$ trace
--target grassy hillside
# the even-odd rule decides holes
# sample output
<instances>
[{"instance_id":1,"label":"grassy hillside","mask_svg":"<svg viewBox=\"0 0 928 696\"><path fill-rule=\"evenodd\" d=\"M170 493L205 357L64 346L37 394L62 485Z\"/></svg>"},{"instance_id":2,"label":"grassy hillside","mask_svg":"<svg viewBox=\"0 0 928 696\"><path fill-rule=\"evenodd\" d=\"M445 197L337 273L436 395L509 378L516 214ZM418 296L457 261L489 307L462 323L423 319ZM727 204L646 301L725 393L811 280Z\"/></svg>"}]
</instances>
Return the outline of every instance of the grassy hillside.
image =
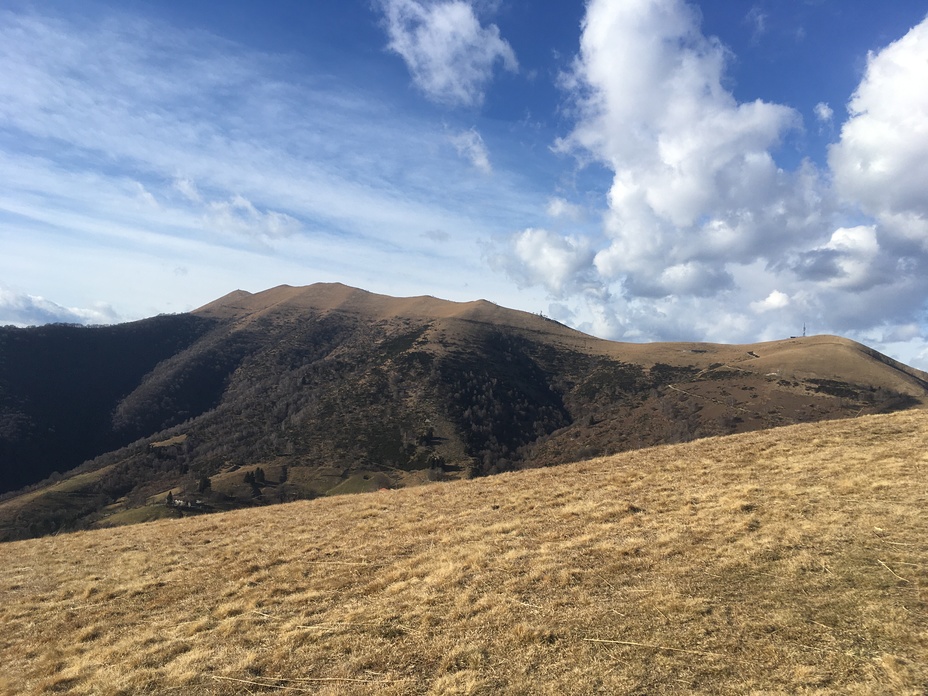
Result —
<instances>
[{"instance_id":1,"label":"grassy hillside","mask_svg":"<svg viewBox=\"0 0 928 696\"><path fill-rule=\"evenodd\" d=\"M676 693L731 694L925 694L928 681L928 412L918 410L731 436L628 453L565 466L415 488L345 496L0 545L0 691L18 694L308 693L325 694L649 694Z\"/></svg>"},{"instance_id":2,"label":"grassy hillside","mask_svg":"<svg viewBox=\"0 0 928 696\"><path fill-rule=\"evenodd\" d=\"M188 314L163 316L112 326L50 325L30 328L0 327L0 494L39 481L56 471L62 473L101 453L124 445L152 431L149 423L130 424L114 429L111 420L112 412L120 403L156 365L193 344L215 325L215 321ZM219 397L215 388L210 392L198 383L196 396L208 401L200 406L201 411L213 405L207 399Z\"/></svg>"}]
</instances>

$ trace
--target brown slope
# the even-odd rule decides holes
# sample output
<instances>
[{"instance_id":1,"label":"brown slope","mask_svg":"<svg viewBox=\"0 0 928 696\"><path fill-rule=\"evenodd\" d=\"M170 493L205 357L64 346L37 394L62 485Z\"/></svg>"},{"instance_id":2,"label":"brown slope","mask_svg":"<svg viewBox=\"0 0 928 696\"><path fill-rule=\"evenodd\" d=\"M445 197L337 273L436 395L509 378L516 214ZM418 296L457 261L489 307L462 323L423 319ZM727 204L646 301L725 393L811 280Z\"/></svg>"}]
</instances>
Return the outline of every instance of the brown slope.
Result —
<instances>
[{"instance_id":1,"label":"brown slope","mask_svg":"<svg viewBox=\"0 0 928 696\"><path fill-rule=\"evenodd\" d=\"M923 400L925 387L928 383L928 374L894 360L857 342L837 336L814 336L756 345L754 350L760 357L739 365L744 369L749 369L758 373L782 375L792 378L813 378L839 380L845 379L863 384L879 384Z\"/></svg>"},{"instance_id":2,"label":"brown slope","mask_svg":"<svg viewBox=\"0 0 928 696\"><path fill-rule=\"evenodd\" d=\"M397 318L423 318L436 319L454 316L467 312L480 305L481 301L461 303L438 299L430 296L399 298L381 295L337 283L317 283L309 286L297 287L283 285L254 294L238 290L191 312L198 315L237 319L256 318L273 313L302 312L309 310L326 313L336 311L363 315L370 319Z\"/></svg>"},{"instance_id":3,"label":"brown slope","mask_svg":"<svg viewBox=\"0 0 928 696\"><path fill-rule=\"evenodd\" d=\"M862 344L843 337L828 335L820 335L748 344L666 343L629 344L608 341L594 347L613 357L643 363L693 364L707 368L711 365L721 363L726 366L758 374L801 379L807 377L852 381L860 384L877 383L891 385L921 398L928 383L928 374L892 359Z\"/></svg>"},{"instance_id":4,"label":"brown slope","mask_svg":"<svg viewBox=\"0 0 928 696\"><path fill-rule=\"evenodd\" d=\"M283 285L254 294L239 289L193 311L194 315L235 321L241 327L263 318L273 318L277 320L312 313L318 315L341 313L360 317L367 321L400 320L424 320L429 322L453 319L499 325L544 334L567 337L582 345L590 337L555 321L525 312L501 307L485 300L457 302L426 296L400 298L377 294L338 283L318 283L307 286L299 287Z\"/></svg>"},{"instance_id":5,"label":"brown slope","mask_svg":"<svg viewBox=\"0 0 928 696\"><path fill-rule=\"evenodd\" d=\"M322 695L497 694L888 694L917 696L928 683L928 478L928 413L910 412L789 428L628 453L613 458L420 489L326 499L197 519L171 521L0 545L1 693L28 695L313 693Z\"/></svg>"}]
</instances>

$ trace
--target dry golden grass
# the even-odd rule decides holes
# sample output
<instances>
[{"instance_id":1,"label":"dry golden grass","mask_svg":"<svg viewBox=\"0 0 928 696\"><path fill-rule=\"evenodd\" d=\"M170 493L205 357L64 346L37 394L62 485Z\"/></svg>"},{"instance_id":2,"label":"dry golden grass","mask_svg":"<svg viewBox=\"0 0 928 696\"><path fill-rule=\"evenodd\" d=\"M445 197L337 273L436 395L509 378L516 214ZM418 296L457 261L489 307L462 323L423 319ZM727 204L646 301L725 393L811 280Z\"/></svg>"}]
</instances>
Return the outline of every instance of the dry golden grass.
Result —
<instances>
[{"instance_id":1,"label":"dry golden grass","mask_svg":"<svg viewBox=\"0 0 928 696\"><path fill-rule=\"evenodd\" d=\"M0 691L18 694L218 694L305 693L332 694L682 694L925 694L928 684L928 411L913 411L722 438L638 452L552 469L527 471L478 480L328 499L0 545Z\"/></svg>"}]
</instances>

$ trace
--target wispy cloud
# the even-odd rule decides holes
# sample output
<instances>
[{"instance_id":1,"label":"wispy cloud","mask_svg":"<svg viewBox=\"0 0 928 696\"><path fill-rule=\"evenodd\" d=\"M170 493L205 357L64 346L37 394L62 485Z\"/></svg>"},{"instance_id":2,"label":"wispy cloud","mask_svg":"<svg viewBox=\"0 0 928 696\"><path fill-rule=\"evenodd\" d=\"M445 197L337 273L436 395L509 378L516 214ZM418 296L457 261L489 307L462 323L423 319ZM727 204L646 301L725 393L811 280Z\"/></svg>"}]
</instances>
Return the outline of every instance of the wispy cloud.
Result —
<instances>
[{"instance_id":1,"label":"wispy cloud","mask_svg":"<svg viewBox=\"0 0 928 696\"><path fill-rule=\"evenodd\" d=\"M748 12L744 20L747 25L751 27L752 35L752 40L756 42L767 33L767 29L768 15L764 12L760 6L755 5Z\"/></svg>"},{"instance_id":2,"label":"wispy cloud","mask_svg":"<svg viewBox=\"0 0 928 696\"><path fill-rule=\"evenodd\" d=\"M489 157L489 153L481 136L475 128L472 128L452 136L451 140L460 155L470 162L476 168L486 174L492 173L492 168Z\"/></svg>"},{"instance_id":3,"label":"wispy cloud","mask_svg":"<svg viewBox=\"0 0 928 696\"><path fill-rule=\"evenodd\" d=\"M510 72L518 71L518 63L514 52L508 42L503 39L496 24L482 26L475 11L475 3L462 0L439 1L423 0L382 0L390 49L403 58L417 87L431 100L454 106L478 105L483 101L484 91L492 76L497 63Z\"/></svg>"},{"instance_id":4,"label":"wispy cloud","mask_svg":"<svg viewBox=\"0 0 928 696\"><path fill-rule=\"evenodd\" d=\"M274 239L292 235L304 231L301 223L292 216L271 210L260 212L252 202L240 195L236 195L227 200L213 201L208 204L208 211L204 218L204 226L217 231L245 235L257 235L266 239Z\"/></svg>"},{"instance_id":5,"label":"wispy cloud","mask_svg":"<svg viewBox=\"0 0 928 696\"><path fill-rule=\"evenodd\" d=\"M191 202L200 202L202 199L195 183L188 178L184 177L180 177L174 180L173 185L175 189Z\"/></svg>"},{"instance_id":6,"label":"wispy cloud","mask_svg":"<svg viewBox=\"0 0 928 696\"><path fill-rule=\"evenodd\" d=\"M565 219L573 221L577 221L583 219L586 213L584 207L577 204L572 203L561 197L554 197L548 200L546 211L549 216L556 219Z\"/></svg>"},{"instance_id":7,"label":"wispy cloud","mask_svg":"<svg viewBox=\"0 0 928 696\"><path fill-rule=\"evenodd\" d=\"M536 206L533 192L521 190L506 176L485 181L490 165L486 144L476 130L422 120L412 113L397 113L332 77L295 67L296 56L270 56L201 32L182 31L151 19L115 14L98 23L72 17L4 12L0 14L0 239L0 279L24 289L37 282L75 294L83 287L88 305L114 291L103 292L102 277L120 284L124 263L139 290L120 292L120 301L136 298L123 314L136 315L157 301L137 302L146 287L183 310L244 284L341 280L385 291L429 291L466 300L464 275L486 278L477 285L502 287L483 265L477 240L516 222ZM87 266L56 274L46 262L58 247L92 260ZM408 286L383 278L380 269L409 263ZM446 244L423 246L415 241L434 229L448 235ZM461 129L456 145L464 158L448 152L448 127ZM172 274L180 266L191 270L185 277ZM475 196L484 202L477 211L473 206ZM452 273L437 270L446 262Z\"/></svg>"}]
</instances>

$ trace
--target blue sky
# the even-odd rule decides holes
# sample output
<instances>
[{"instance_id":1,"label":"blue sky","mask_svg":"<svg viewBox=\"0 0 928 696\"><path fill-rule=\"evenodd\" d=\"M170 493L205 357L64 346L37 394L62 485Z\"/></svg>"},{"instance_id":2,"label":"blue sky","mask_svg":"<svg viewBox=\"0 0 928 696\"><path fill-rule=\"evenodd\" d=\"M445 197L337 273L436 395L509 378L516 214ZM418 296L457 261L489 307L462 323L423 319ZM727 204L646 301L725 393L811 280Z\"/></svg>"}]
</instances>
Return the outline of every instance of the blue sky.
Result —
<instances>
[{"instance_id":1,"label":"blue sky","mask_svg":"<svg viewBox=\"0 0 928 696\"><path fill-rule=\"evenodd\" d=\"M599 336L619 340L699 340L740 343L775 339L807 331L846 335L928 370L928 7L924 2L836 0L530 2L526 0L369 0L334 2L208 2L7 0L0 12L0 324L103 323L189 310L233 290L336 281L396 296L427 294L459 301L479 298L550 316Z\"/></svg>"}]
</instances>

